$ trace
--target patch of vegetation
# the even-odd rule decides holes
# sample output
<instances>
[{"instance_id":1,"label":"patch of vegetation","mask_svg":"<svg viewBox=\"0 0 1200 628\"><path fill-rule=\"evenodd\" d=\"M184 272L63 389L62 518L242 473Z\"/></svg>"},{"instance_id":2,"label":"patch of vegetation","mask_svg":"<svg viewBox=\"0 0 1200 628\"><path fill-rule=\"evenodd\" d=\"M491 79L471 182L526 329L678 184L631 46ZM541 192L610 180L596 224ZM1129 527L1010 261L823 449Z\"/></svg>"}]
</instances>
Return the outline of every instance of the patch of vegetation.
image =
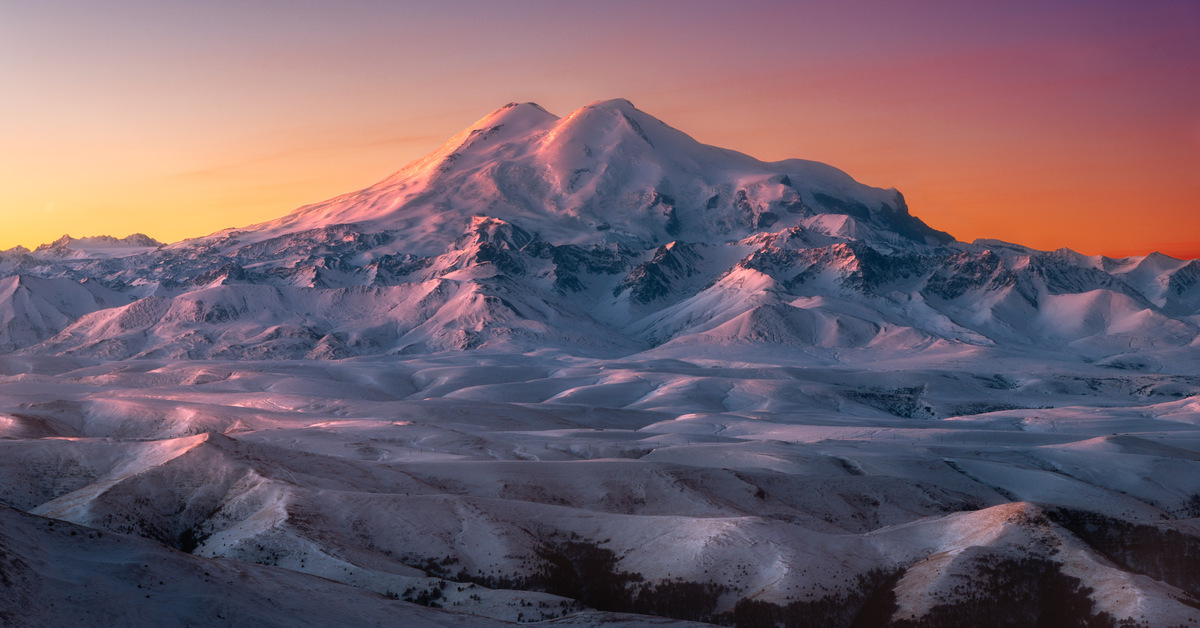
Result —
<instances>
[{"instance_id":1,"label":"patch of vegetation","mask_svg":"<svg viewBox=\"0 0 1200 628\"><path fill-rule=\"evenodd\" d=\"M694 621L709 621L712 617L719 597L727 588L717 584L691 582L680 579L649 583L639 574L618 569L618 556L611 550L573 535L565 539L557 539L543 543L535 550L539 565L530 576L471 573L463 569L455 574L449 569L458 562L450 556L440 559L429 558L412 563L434 576L460 582L469 582L493 589L540 591L573 599L589 607L602 611L638 613ZM418 591L411 589L403 593L403 599L433 606L441 596L440 590Z\"/></svg>"},{"instance_id":2,"label":"patch of vegetation","mask_svg":"<svg viewBox=\"0 0 1200 628\"><path fill-rule=\"evenodd\" d=\"M831 628L847 626L853 628L863 628L888 625L888 621L898 608L893 589L905 571L873 570L859 576L855 588L814 600L798 601L783 605L763 601L747 599L740 600L732 610L712 618L716 623L739 628L779 627L786 628Z\"/></svg>"},{"instance_id":3,"label":"patch of vegetation","mask_svg":"<svg viewBox=\"0 0 1200 628\"><path fill-rule=\"evenodd\" d=\"M613 551L587 541L571 540L543 544L536 551L543 563L542 567L532 578L533 585L550 593L575 599L598 610L615 611L626 611L632 604L631 587L644 579L639 574L617 570L618 558Z\"/></svg>"},{"instance_id":4,"label":"patch of vegetation","mask_svg":"<svg viewBox=\"0 0 1200 628\"><path fill-rule=\"evenodd\" d=\"M996 373L989 377L980 375L974 376L986 387L997 390L1014 390L1020 387L1018 383L1005 377L1001 374Z\"/></svg>"},{"instance_id":5,"label":"patch of vegetation","mask_svg":"<svg viewBox=\"0 0 1200 628\"><path fill-rule=\"evenodd\" d=\"M1024 406L1003 402L967 402L950 407L948 412L949 416L971 416L993 412L1022 409L1026 409Z\"/></svg>"},{"instance_id":6,"label":"patch of vegetation","mask_svg":"<svg viewBox=\"0 0 1200 628\"><path fill-rule=\"evenodd\" d=\"M912 387L890 390L854 390L844 393L847 399L863 404L902 418L935 419L937 415L933 407L922 398L925 392L924 387Z\"/></svg>"},{"instance_id":7,"label":"patch of vegetation","mask_svg":"<svg viewBox=\"0 0 1200 628\"><path fill-rule=\"evenodd\" d=\"M1186 518L1200 518L1200 493L1192 493L1183 505L1183 513Z\"/></svg>"},{"instance_id":8,"label":"patch of vegetation","mask_svg":"<svg viewBox=\"0 0 1200 628\"><path fill-rule=\"evenodd\" d=\"M442 592L446 586L446 581L441 581L427 589L418 591L411 587L405 590L400 598L406 601L434 608L441 608L442 604L438 601L444 597ZM389 592L388 597L391 597L392 592Z\"/></svg>"},{"instance_id":9,"label":"patch of vegetation","mask_svg":"<svg viewBox=\"0 0 1200 628\"><path fill-rule=\"evenodd\" d=\"M211 535L202 529L201 524L198 524L184 531L179 537L176 543L176 548L185 553L192 553Z\"/></svg>"},{"instance_id":10,"label":"patch of vegetation","mask_svg":"<svg viewBox=\"0 0 1200 628\"><path fill-rule=\"evenodd\" d=\"M720 594L725 591L725 587L711 583L699 583L678 579L640 586L632 602L632 612L695 621L711 621Z\"/></svg>"},{"instance_id":11,"label":"patch of vegetation","mask_svg":"<svg viewBox=\"0 0 1200 628\"><path fill-rule=\"evenodd\" d=\"M451 578L493 588L541 591L573 599L595 610L636 613L743 628L801 628L893 626L897 628L938 628L946 626L975 626L1124 628L1142 625L1131 619L1119 621L1108 613L1097 611L1091 597L1094 591L1077 578L1063 573L1058 562L1040 557L1014 558L987 556L977 560L977 577L953 589L954 601L936 605L925 616L894 619L898 607L894 590L906 570L873 570L859 576L852 587L821 598L781 604L751 599L740 599L730 611L716 613L718 599L730 589L714 583L691 582L680 579L648 583L642 575L620 569L617 553L573 534L542 543L535 552L539 565L530 576L506 577L460 572ZM1093 514L1059 510L1050 517L1065 527L1093 526L1095 534L1112 534L1110 542L1120 546L1144 527L1108 518L1092 519ZM1194 546L1168 535L1164 547L1181 548L1170 583L1177 585L1188 566L1198 564ZM401 599L439 607L445 582L422 591L406 590ZM449 557L423 561L422 568L444 578L457 561ZM1140 571L1131 564L1130 569L1156 577L1165 570ZM1172 532L1151 528L1157 534Z\"/></svg>"},{"instance_id":12,"label":"patch of vegetation","mask_svg":"<svg viewBox=\"0 0 1200 628\"><path fill-rule=\"evenodd\" d=\"M898 620L889 624L898 628L932 628L970 626L1060 628L1116 628L1120 626L1138 626L1137 622L1126 620L1119 623L1108 613L1096 612L1090 596L1093 592L1078 579L1063 573L1056 562L1042 558L990 558L979 561L979 577L955 591L958 595L954 602L935 606L923 617Z\"/></svg>"},{"instance_id":13,"label":"patch of vegetation","mask_svg":"<svg viewBox=\"0 0 1200 628\"><path fill-rule=\"evenodd\" d=\"M597 544L574 537L567 540L542 544L537 551L543 567L530 579L534 587L556 595L575 599L586 605L599 610L618 612L631 612L697 621L710 621L720 595L726 587L711 583L701 583L678 580L644 583L642 575L618 569L618 558L614 552Z\"/></svg>"},{"instance_id":14,"label":"patch of vegetation","mask_svg":"<svg viewBox=\"0 0 1200 628\"><path fill-rule=\"evenodd\" d=\"M1126 570L1163 581L1182 590L1195 597L1200 596L1200 538L1172 529L1136 523L1110 517L1098 513L1062 508L1047 510L1048 518L1067 529L1094 549ZM1200 609L1200 600L1179 600ZM1199 503L1200 497L1193 496Z\"/></svg>"}]
</instances>

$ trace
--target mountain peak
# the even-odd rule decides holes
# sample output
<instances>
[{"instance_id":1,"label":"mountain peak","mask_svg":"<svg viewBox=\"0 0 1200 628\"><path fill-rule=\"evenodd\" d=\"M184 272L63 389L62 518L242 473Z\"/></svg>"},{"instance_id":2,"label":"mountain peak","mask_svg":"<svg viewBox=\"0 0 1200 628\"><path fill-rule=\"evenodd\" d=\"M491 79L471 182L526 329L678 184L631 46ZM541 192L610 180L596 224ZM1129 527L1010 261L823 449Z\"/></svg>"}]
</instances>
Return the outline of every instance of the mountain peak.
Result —
<instances>
[{"instance_id":1,"label":"mountain peak","mask_svg":"<svg viewBox=\"0 0 1200 628\"><path fill-rule=\"evenodd\" d=\"M532 109L548 113L545 109L536 103L532 102L510 102L498 109L497 111L503 111L511 109L519 110L526 109Z\"/></svg>"},{"instance_id":2,"label":"mountain peak","mask_svg":"<svg viewBox=\"0 0 1200 628\"><path fill-rule=\"evenodd\" d=\"M370 188L303 208L274 222L249 227L255 240L291 232L353 223L366 230L398 232L409 254L435 254L455 242L476 214L500 219L558 244L620 244L636 248L654 247L673 240L714 243L741 239L758 232L791 228L814 214L849 214L890 241L935 245L952 241L911 216L898 192L864 186L837 168L800 160L766 163L741 153L703 144L621 98L596 101L559 118L533 102L510 103L488 114L426 156Z\"/></svg>"},{"instance_id":3,"label":"mountain peak","mask_svg":"<svg viewBox=\"0 0 1200 628\"><path fill-rule=\"evenodd\" d=\"M557 116L547 111L538 104L531 102L511 102L491 112L466 130L486 129L504 125L510 125L522 128L530 128L537 125L558 120Z\"/></svg>"},{"instance_id":4,"label":"mountain peak","mask_svg":"<svg viewBox=\"0 0 1200 628\"><path fill-rule=\"evenodd\" d=\"M630 100L622 98L616 98L607 100L599 100L589 104L584 108L611 109L627 112L636 111L637 109Z\"/></svg>"},{"instance_id":5,"label":"mountain peak","mask_svg":"<svg viewBox=\"0 0 1200 628\"><path fill-rule=\"evenodd\" d=\"M60 255L70 253L84 254L129 249L139 249L156 248L164 244L142 233L135 233L123 238L107 235L90 236L77 238L65 234L53 242L39 245L33 252L47 254L56 254Z\"/></svg>"}]
</instances>

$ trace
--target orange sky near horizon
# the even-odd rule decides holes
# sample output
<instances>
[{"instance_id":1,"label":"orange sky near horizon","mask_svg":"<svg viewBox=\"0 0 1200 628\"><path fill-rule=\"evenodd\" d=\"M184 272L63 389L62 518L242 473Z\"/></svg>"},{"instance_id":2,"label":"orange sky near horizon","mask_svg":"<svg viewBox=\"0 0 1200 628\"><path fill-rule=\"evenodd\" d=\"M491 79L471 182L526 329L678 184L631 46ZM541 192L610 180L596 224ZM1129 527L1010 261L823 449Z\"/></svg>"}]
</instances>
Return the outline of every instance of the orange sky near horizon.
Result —
<instances>
[{"instance_id":1,"label":"orange sky near horizon","mask_svg":"<svg viewBox=\"0 0 1200 628\"><path fill-rule=\"evenodd\" d=\"M867 184L901 189L914 215L960 239L995 238L1039 248L1121 256L1157 250L1180 257L1200 257L1200 43L1200 4L1167 0L1141 8L1125 2L885 3L616 1L584 5L541 1L335 4L308 1L210 2L200 6L133 0L98 5L72 1L21 3L0 0L0 77L9 89L0 106L0 247L33 246L59 237L142 232L168 242L282 216L298 206L364 187L433 149L459 130L509 101L535 101L560 116L594 100L622 97L699 140L771 160L795 157L830 163Z\"/></svg>"}]
</instances>

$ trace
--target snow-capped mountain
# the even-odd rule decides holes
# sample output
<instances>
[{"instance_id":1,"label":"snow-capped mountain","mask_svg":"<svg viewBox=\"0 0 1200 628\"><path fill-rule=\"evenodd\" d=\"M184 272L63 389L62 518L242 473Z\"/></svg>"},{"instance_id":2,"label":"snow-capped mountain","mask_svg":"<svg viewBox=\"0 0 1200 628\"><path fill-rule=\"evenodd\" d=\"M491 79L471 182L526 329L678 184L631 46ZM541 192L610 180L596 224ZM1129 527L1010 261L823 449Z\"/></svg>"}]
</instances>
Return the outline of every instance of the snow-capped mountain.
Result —
<instances>
[{"instance_id":1,"label":"snow-capped mountain","mask_svg":"<svg viewBox=\"0 0 1200 628\"><path fill-rule=\"evenodd\" d=\"M736 152L705 145L637 109L626 100L610 100L586 106L561 119L532 103L507 105L455 136L434 152L367 189L297 210L282 219L248 228L250 239L355 222L368 231L399 231L405 251L425 255L442 253L446 244L463 234L465 218L483 215L536 230L543 240L560 245L620 244L639 250L668 241L723 242L799 224L801 220L823 212L850 215L874 227L921 242L944 243L951 239L911 217L897 191L868 188L828 165L799 160L765 163Z\"/></svg>"},{"instance_id":2,"label":"snow-capped mountain","mask_svg":"<svg viewBox=\"0 0 1200 628\"><path fill-rule=\"evenodd\" d=\"M984 240L962 243L913 216L899 191L866 187L833 167L798 159L769 163L696 141L620 99L595 103L560 118L531 103L504 106L373 187L298 209L277 220L165 245L144 236L73 238L0 256L0 624L361 625L685 625L691 620L734 626L1183 625L1200 621L1200 263L1158 255L1117 259Z\"/></svg>"},{"instance_id":3,"label":"snow-capped mountain","mask_svg":"<svg viewBox=\"0 0 1200 628\"><path fill-rule=\"evenodd\" d=\"M126 297L71 310L74 324L47 324L5 300L5 316L30 330L22 352L103 357L325 357L470 349L510 351L552 347L586 355L624 355L660 346L776 338L828 351L915 348L941 342L1022 347L1054 346L1093 360L1147 347L1187 347L1196 339L1200 266L1160 255L1116 260L1061 251L1046 253L997 242L959 243L913 216L899 191L866 187L832 166L799 160L765 163L736 152L704 145L620 99L593 103L561 119L532 103L508 105L486 116L425 157L364 190L305 207L274 221L165 246L144 237L64 239L33 252L9 251L0 266L10 274L97 281ZM714 331L737 319L737 332Z\"/></svg>"}]
</instances>

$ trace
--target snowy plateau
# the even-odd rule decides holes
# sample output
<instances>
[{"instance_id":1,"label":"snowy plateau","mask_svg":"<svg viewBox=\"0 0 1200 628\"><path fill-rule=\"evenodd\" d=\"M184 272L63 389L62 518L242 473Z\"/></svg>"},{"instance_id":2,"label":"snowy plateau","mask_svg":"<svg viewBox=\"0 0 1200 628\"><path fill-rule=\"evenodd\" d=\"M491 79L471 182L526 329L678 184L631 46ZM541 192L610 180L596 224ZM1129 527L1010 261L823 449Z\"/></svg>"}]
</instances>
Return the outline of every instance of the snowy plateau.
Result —
<instances>
[{"instance_id":1,"label":"snowy plateau","mask_svg":"<svg viewBox=\"0 0 1200 628\"><path fill-rule=\"evenodd\" d=\"M899 191L867 187L831 166L799 159L768 163L698 142L620 99L595 103L560 118L531 103L504 106L376 185L295 211L277 220L165 245L145 236L72 238L0 252L0 619L4 626L488 626L493 625L964 626L1195 626L1200 618L1200 263L1155 254L1121 259L1033 249L998 241L960 242L914 217Z\"/></svg>"}]
</instances>

